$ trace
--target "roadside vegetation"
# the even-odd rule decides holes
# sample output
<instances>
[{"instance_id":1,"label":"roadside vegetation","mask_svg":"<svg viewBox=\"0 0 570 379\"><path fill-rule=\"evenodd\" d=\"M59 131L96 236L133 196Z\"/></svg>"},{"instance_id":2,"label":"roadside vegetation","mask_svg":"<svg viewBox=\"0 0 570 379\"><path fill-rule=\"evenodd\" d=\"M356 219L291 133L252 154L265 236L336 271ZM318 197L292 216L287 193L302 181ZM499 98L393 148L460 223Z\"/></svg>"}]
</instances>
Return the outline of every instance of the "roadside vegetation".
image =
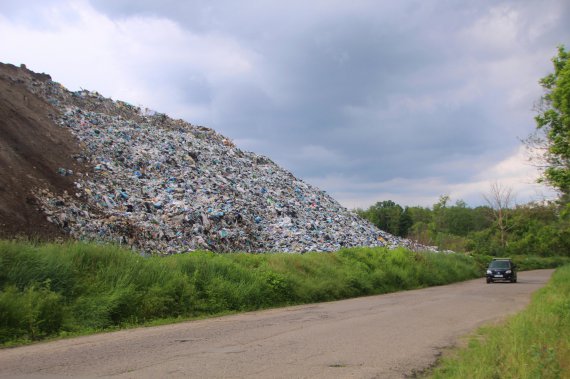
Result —
<instances>
[{"instance_id":1,"label":"roadside vegetation","mask_svg":"<svg viewBox=\"0 0 570 379\"><path fill-rule=\"evenodd\" d=\"M549 283L535 294L529 307L499 326L485 326L472 336L466 348L456 350L442 360L436 369L430 374L429 378L522 378L570 378L570 265L566 265L556 271Z\"/></svg>"},{"instance_id":2,"label":"roadside vegetation","mask_svg":"<svg viewBox=\"0 0 570 379\"><path fill-rule=\"evenodd\" d=\"M131 251L110 245L76 243L54 244L36 244L18 241L0 241L0 344L17 344L54 337L80 334L146 324L160 320L174 321L234 312L248 311L287 305L336 300L451 283L481 276L481 269L473 258L456 254L416 253L401 249L391 251L383 248L358 248L342 250L336 253L278 254L216 254L208 252L196 252L165 257L143 257Z\"/></svg>"},{"instance_id":3,"label":"roadside vegetation","mask_svg":"<svg viewBox=\"0 0 570 379\"><path fill-rule=\"evenodd\" d=\"M13 345L50 338L84 334L127 327L177 321L289 305L329 301L451 283L481 277L490 257L474 257L461 254L421 253L402 249L390 250L383 248L352 248L333 253L217 254L209 252L198 252L162 257L157 256L145 257L116 246L90 243L38 244L20 241L0 241L0 345ZM514 258L522 269L554 267L570 260L565 258L525 257Z\"/></svg>"}]
</instances>

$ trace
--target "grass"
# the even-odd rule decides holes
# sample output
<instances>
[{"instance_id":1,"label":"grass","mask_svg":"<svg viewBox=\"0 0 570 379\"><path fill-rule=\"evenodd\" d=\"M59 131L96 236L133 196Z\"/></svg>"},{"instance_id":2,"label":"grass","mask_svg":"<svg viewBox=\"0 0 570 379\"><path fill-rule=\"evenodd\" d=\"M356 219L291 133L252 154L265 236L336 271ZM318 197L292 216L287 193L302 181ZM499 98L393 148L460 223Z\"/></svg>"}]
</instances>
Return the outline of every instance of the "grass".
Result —
<instances>
[{"instance_id":1,"label":"grass","mask_svg":"<svg viewBox=\"0 0 570 379\"><path fill-rule=\"evenodd\" d=\"M456 351L442 360L429 376L431 378L533 378L570 378L570 265L566 265L556 271L549 283L535 294L529 307L501 325L481 328L470 340L467 347Z\"/></svg>"},{"instance_id":2,"label":"grass","mask_svg":"<svg viewBox=\"0 0 570 379\"><path fill-rule=\"evenodd\" d=\"M475 258L457 254L416 253L400 249L390 251L383 248L352 248L333 253L281 254L248 254L244 253L216 254L209 252L199 252L163 257L144 257L116 246L84 243L40 244L18 241L0 241L0 345L11 345L71 335L78 335L139 325L146 325L289 305L336 300L451 283L481 276L481 270Z\"/></svg>"}]
</instances>

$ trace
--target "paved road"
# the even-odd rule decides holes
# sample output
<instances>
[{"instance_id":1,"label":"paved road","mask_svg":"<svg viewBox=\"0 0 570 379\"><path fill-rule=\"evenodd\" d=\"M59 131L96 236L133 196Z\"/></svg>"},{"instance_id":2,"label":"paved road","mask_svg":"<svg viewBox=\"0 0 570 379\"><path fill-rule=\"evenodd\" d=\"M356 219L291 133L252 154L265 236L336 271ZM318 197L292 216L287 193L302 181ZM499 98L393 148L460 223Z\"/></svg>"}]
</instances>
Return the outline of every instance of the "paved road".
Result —
<instances>
[{"instance_id":1,"label":"paved road","mask_svg":"<svg viewBox=\"0 0 570 379\"><path fill-rule=\"evenodd\" d=\"M446 286L326 303L284 308L151 328L143 328L0 350L0 377L52 378L68 376L83 377L157 378L400 378L415 370L423 369L434 362L439 351L456 343L460 337L484 323L495 321L524 308L529 302L532 293L546 283L553 270L539 270L519 273L519 283L487 284L481 279Z\"/></svg>"}]
</instances>

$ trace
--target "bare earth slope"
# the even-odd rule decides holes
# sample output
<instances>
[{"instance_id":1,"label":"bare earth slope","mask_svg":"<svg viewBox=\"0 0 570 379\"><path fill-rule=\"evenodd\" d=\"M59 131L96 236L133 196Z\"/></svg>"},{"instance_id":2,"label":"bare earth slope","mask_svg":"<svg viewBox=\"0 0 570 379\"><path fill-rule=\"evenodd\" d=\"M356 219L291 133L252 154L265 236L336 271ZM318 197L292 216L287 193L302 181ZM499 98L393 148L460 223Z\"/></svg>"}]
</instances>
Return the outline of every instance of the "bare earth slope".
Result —
<instances>
[{"instance_id":1,"label":"bare earth slope","mask_svg":"<svg viewBox=\"0 0 570 379\"><path fill-rule=\"evenodd\" d=\"M442 348L456 344L459 338L484 323L495 321L521 310L528 304L532 293L547 282L553 269L519 273L519 282L488 285L481 279L451 285L385 295L279 309L159 327L130 330L11 349L0 350L0 378L32 377L37 378L57 377L192 378L399 378L430 366Z\"/></svg>"},{"instance_id":2,"label":"bare earth slope","mask_svg":"<svg viewBox=\"0 0 570 379\"><path fill-rule=\"evenodd\" d=\"M9 65L0 64L0 234L0 238L18 235L46 238L64 236L63 231L47 221L46 216L39 211L32 190L39 187L46 188L59 195L72 188L73 182L69 177L58 175L59 167L67 167L76 171L80 170L78 163L71 156L79 151L79 147L74 136L66 130L56 125L54 121L57 111L52 105L30 92L19 78L24 72L32 76L34 81L38 83L51 79L46 75L34 74L26 70Z\"/></svg>"}]
</instances>

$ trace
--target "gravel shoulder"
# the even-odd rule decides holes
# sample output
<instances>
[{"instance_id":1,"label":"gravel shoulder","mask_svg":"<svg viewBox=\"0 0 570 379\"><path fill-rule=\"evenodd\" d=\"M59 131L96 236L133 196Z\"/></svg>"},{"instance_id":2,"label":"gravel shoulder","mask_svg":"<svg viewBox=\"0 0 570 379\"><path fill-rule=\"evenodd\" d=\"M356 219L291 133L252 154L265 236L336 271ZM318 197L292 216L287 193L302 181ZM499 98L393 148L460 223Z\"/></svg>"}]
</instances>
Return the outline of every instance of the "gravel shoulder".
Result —
<instances>
[{"instance_id":1,"label":"gravel shoulder","mask_svg":"<svg viewBox=\"0 0 570 379\"><path fill-rule=\"evenodd\" d=\"M290 307L157 327L136 329L0 350L0 378L105 377L138 378L177 377L240 378L401 378L416 370L422 370L434 363L441 350L456 344L461 337L483 324L500 320L523 309L530 302L531 294L547 283L554 270L538 270L519 273L519 284L504 283L486 284L483 278L455 284L418 290L325 303Z\"/></svg>"}]
</instances>

